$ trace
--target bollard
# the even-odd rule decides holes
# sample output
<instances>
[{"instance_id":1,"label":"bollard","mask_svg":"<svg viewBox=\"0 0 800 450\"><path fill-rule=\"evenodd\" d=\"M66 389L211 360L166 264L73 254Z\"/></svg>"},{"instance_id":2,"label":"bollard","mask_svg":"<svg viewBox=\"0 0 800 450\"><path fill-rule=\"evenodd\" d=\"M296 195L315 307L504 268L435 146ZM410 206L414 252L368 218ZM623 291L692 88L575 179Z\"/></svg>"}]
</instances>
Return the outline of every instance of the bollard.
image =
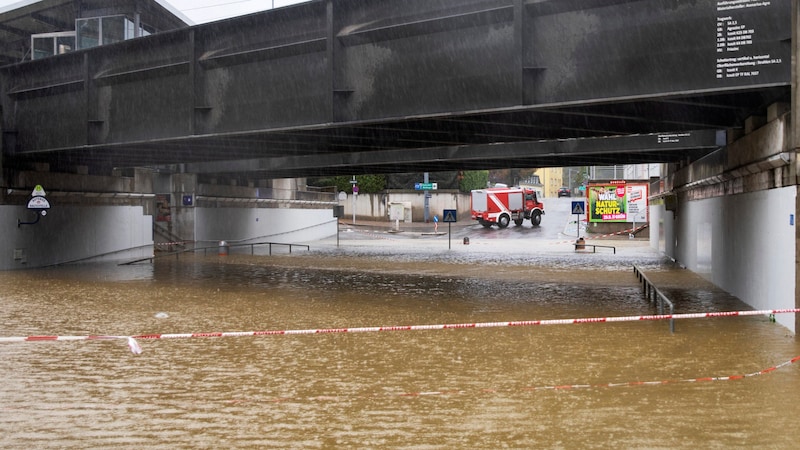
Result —
<instances>
[{"instance_id":1,"label":"bollard","mask_svg":"<svg viewBox=\"0 0 800 450\"><path fill-rule=\"evenodd\" d=\"M463 240L463 244L465 245L469 245L469 237L464 237Z\"/></svg>"},{"instance_id":2,"label":"bollard","mask_svg":"<svg viewBox=\"0 0 800 450\"><path fill-rule=\"evenodd\" d=\"M219 242L219 251L218 255L221 256L227 256L228 254L228 250L229 248L227 242L223 240Z\"/></svg>"}]
</instances>

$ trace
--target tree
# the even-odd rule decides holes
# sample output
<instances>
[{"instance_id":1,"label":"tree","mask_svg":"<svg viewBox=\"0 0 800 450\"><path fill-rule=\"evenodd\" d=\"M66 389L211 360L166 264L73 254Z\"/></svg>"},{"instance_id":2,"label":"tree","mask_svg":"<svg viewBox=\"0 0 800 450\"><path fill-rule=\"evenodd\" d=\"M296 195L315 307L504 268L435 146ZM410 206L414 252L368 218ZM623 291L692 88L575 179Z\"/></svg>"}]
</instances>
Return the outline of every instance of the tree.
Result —
<instances>
[{"instance_id":1,"label":"tree","mask_svg":"<svg viewBox=\"0 0 800 450\"><path fill-rule=\"evenodd\" d=\"M357 184L360 193L375 193L382 192L386 187L386 180L384 175L356 175ZM351 182L353 176L335 176L333 177L323 177L308 181L320 186L336 186L336 192L343 191L351 194L353 185Z\"/></svg>"},{"instance_id":2,"label":"tree","mask_svg":"<svg viewBox=\"0 0 800 450\"><path fill-rule=\"evenodd\" d=\"M384 191L386 188L386 179L385 175L360 175L355 177L358 182L359 192L368 193L378 193Z\"/></svg>"},{"instance_id":3,"label":"tree","mask_svg":"<svg viewBox=\"0 0 800 450\"><path fill-rule=\"evenodd\" d=\"M388 189L413 189L414 185L424 181L424 173L399 173L395 174L390 174L386 176ZM429 182L438 184L438 189L459 189L458 172L451 171L445 172L429 172Z\"/></svg>"},{"instance_id":4,"label":"tree","mask_svg":"<svg viewBox=\"0 0 800 450\"><path fill-rule=\"evenodd\" d=\"M459 191L467 193L473 190L486 188L489 178L489 170L480 170L478 171L464 171L459 173L460 180L459 185Z\"/></svg>"},{"instance_id":5,"label":"tree","mask_svg":"<svg viewBox=\"0 0 800 450\"><path fill-rule=\"evenodd\" d=\"M440 189L458 189L462 192L467 193L474 189L481 189L487 187L489 176L488 170L481 170L477 171L447 172L430 173L430 181L438 183ZM413 184L422 181L422 173L418 174L363 175L356 175L360 193L378 193L388 189L408 189L413 188ZM320 177L307 180L309 184L319 186L335 186L337 192L341 191L352 192L351 176L336 176L332 177Z\"/></svg>"}]
</instances>

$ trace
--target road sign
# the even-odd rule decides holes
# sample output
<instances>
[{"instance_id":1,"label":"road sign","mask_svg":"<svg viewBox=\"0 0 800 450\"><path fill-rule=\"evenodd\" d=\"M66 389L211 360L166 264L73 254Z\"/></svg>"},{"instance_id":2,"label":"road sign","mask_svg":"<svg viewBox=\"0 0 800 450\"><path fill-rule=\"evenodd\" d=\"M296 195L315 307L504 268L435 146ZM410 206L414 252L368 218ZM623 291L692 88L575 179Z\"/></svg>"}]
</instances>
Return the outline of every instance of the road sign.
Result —
<instances>
[{"instance_id":1,"label":"road sign","mask_svg":"<svg viewBox=\"0 0 800 450\"><path fill-rule=\"evenodd\" d=\"M438 183L415 183L415 190L437 190L438 188Z\"/></svg>"},{"instance_id":2,"label":"road sign","mask_svg":"<svg viewBox=\"0 0 800 450\"><path fill-rule=\"evenodd\" d=\"M45 198L46 194L42 186L37 184L31 194L31 199L29 199L27 206L28 209L37 210L41 211L42 215L46 215L45 209L46 210L50 208L49 201Z\"/></svg>"},{"instance_id":3,"label":"road sign","mask_svg":"<svg viewBox=\"0 0 800 450\"><path fill-rule=\"evenodd\" d=\"M453 223L457 222L457 211L455 210L450 209L446 209L444 210L443 211L443 222L448 223Z\"/></svg>"},{"instance_id":4,"label":"road sign","mask_svg":"<svg viewBox=\"0 0 800 450\"><path fill-rule=\"evenodd\" d=\"M585 210L584 203L583 201L572 201L572 214L581 215L586 214Z\"/></svg>"}]
</instances>

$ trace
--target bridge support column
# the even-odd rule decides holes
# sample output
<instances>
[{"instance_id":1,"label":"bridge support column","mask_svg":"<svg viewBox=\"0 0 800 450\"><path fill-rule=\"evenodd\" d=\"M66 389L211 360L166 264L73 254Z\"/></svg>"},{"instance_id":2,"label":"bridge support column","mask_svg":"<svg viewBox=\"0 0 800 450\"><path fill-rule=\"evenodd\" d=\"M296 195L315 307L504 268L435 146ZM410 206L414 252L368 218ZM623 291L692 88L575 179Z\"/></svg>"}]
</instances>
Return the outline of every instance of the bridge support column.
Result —
<instances>
[{"instance_id":1,"label":"bridge support column","mask_svg":"<svg viewBox=\"0 0 800 450\"><path fill-rule=\"evenodd\" d=\"M197 191L198 182L196 174L182 173L172 175L171 186L172 206L172 233L182 239L190 241L196 240L196 213L195 206L196 200L195 195Z\"/></svg>"}]
</instances>

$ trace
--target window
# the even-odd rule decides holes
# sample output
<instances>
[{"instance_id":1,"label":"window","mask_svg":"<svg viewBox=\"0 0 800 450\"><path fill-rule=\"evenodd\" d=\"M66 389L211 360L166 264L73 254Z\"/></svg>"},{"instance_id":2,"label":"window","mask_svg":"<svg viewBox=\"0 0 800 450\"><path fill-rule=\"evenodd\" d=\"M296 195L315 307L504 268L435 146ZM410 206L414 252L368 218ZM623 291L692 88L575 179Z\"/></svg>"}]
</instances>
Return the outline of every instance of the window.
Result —
<instances>
[{"instance_id":1,"label":"window","mask_svg":"<svg viewBox=\"0 0 800 450\"><path fill-rule=\"evenodd\" d=\"M95 47L101 45L100 22L101 24L100 18L91 18L89 19L78 19L76 22L77 44L79 49L83 49Z\"/></svg>"},{"instance_id":2,"label":"window","mask_svg":"<svg viewBox=\"0 0 800 450\"><path fill-rule=\"evenodd\" d=\"M70 52L74 50L75 46L75 37L74 33L69 36L61 37L56 37L56 54L62 54Z\"/></svg>"},{"instance_id":3,"label":"window","mask_svg":"<svg viewBox=\"0 0 800 450\"><path fill-rule=\"evenodd\" d=\"M113 17L103 17L101 24L102 40L101 45L107 45L113 43L120 42L131 37L126 36L126 22L130 22L125 17L121 16L117 16Z\"/></svg>"},{"instance_id":4,"label":"window","mask_svg":"<svg viewBox=\"0 0 800 450\"><path fill-rule=\"evenodd\" d=\"M140 26L138 36L135 23L127 17L121 15L119 16L110 16L80 19L76 20L77 42L79 49L89 48L101 45L106 45L149 34L144 26Z\"/></svg>"},{"instance_id":5,"label":"window","mask_svg":"<svg viewBox=\"0 0 800 450\"><path fill-rule=\"evenodd\" d=\"M37 59L70 52L74 50L90 48L119 42L141 36L146 36L156 31L145 24L141 24L137 29L135 22L123 15L79 19L76 20L76 30L72 32L44 33L31 36L31 59Z\"/></svg>"},{"instance_id":6,"label":"window","mask_svg":"<svg viewBox=\"0 0 800 450\"><path fill-rule=\"evenodd\" d=\"M31 59L39 59L60 54L67 53L75 49L76 36L74 32L61 32L57 33L48 33L31 35Z\"/></svg>"},{"instance_id":7,"label":"window","mask_svg":"<svg viewBox=\"0 0 800 450\"><path fill-rule=\"evenodd\" d=\"M32 52L32 59L38 59L54 55L53 38L49 37L33 37Z\"/></svg>"}]
</instances>

